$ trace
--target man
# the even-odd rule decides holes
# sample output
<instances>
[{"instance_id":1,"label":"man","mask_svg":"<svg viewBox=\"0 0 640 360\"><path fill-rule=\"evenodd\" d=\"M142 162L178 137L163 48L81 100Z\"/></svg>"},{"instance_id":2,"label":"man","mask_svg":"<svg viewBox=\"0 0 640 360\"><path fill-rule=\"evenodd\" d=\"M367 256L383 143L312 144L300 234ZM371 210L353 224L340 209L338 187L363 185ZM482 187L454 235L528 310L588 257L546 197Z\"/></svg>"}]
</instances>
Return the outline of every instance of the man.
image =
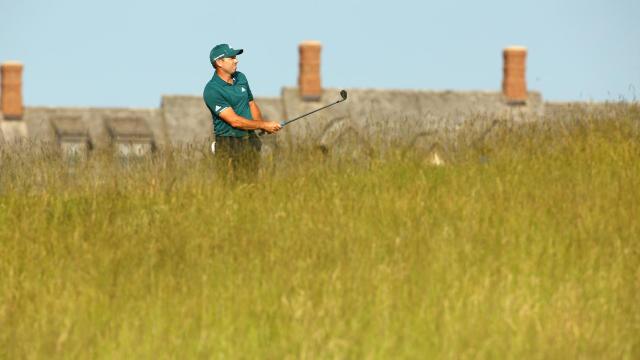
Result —
<instances>
[{"instance_id":1,"label":"man","mask_svg":"<svg viewBox=\"0 0 640 360\"><path fill-rule=\"evenodd\" d=\"M262 130L268 133L276 133L281 127L278 122L264 120L260 110L253 97L247 79L243 73L237 71L238 55L243 53L243 49L234 49L225 44L218 44L210 52L210 61L214 69L214 75L205 87L203 95L204 100L212 115L215 138L215 154L218 171L222 171L234 178L242 177L252 181L257 175L259 166L261 143L254 130Z\"/></svg>"}]
</instances>

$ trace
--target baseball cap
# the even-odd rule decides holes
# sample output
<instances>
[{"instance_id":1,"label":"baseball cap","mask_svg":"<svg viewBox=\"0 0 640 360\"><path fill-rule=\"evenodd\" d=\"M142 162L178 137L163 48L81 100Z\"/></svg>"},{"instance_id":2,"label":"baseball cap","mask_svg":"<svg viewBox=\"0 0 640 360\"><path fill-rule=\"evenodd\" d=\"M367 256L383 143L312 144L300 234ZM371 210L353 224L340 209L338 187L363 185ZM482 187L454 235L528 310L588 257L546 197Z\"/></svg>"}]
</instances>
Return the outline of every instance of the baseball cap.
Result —
<instances>
[{"instance_id":1,"label":"baseball cap","mask_svg":"<svg viewBox=\"0 0 640 360\"><path fill-rule=\"evenodd\" d=\"M213 62L218 59L225 57L230 57L238 55L243 53L243 49L236 49L230 48L228 44L217 44L210 52L210 61Z\"/></svg>"}]
</instances>

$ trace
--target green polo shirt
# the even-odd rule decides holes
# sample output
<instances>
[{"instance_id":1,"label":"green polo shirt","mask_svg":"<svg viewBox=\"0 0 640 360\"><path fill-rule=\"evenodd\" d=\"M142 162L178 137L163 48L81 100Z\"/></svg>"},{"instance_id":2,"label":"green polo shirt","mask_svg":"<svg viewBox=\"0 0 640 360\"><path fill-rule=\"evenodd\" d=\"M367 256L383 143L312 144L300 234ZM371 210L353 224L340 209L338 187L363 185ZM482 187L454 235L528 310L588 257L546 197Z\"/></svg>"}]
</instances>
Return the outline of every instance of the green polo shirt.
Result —
<instances>
[{"instance_id":1,"label":"green polo shirt","mask_svg":"<svg viewBox=\"0 0 640 360\"><path fill-rule=\"evenodd\" d=\"M233 82L231 85L222 79L215 72L212 78L206 85L203 94L204 100L212 115L214 132L216 136L221 136L242 137L254 132L252 130L248 131L234 128L222 119L219 114L226 109L230 107L239 115L249 120L253 120L250 109L249 103L253 98L246 76L240 72L235 72L232 76Z\"/></svg>"}]
</instances>

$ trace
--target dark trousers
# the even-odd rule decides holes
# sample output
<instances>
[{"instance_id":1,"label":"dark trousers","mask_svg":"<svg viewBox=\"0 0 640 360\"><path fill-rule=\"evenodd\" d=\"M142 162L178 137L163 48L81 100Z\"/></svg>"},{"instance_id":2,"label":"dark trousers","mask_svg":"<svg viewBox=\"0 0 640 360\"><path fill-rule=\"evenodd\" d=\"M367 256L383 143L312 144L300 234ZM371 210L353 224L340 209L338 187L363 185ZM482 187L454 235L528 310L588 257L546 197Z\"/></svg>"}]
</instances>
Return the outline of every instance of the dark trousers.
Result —
<instances>
[{"instance_id":1,"label":"dark trousers","mask_svg":"<svg viewBox=\"0 0 640 360\"><path fill-rule=\"evenodd\" d=\"M254 181L257 178L260 165L260 160L261 142L257 135L253 134L243 138L233 137L216 137L215 154L216 172L223 178L229 180L248 182Z\"/></svg>"}]
</instances>

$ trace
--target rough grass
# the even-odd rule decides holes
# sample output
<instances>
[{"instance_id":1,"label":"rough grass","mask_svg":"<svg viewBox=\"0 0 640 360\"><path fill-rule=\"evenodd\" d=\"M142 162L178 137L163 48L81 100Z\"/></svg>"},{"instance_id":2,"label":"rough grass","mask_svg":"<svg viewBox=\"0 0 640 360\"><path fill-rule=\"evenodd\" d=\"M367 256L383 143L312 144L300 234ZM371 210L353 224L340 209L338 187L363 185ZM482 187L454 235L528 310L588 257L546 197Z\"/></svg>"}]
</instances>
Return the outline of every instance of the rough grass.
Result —
<instances>
[{"instance_id":1,"label":"rough grass","mask_svg":"<svg viewBox=\"0 0 640 360\"><path fill-rule=\"evenodd\" d=\"M210 161L197 156L199 152L168 149L151 158L124 164L102 153L72 165L45 148L22 153L3 151L0 180L0 358L302 358L543 358L640 358L640 145L638 109L632 108L609 118L592 117L515 126L501 124L479 142L475 131L462 134L446 156L447 166L430 167L420 151L403 151L371 154L365 160L327 159L317 152L300 150L277 157L278 167L268 167L254 184L224 184L216 180Z\"/></svg>"}]
</instances>

